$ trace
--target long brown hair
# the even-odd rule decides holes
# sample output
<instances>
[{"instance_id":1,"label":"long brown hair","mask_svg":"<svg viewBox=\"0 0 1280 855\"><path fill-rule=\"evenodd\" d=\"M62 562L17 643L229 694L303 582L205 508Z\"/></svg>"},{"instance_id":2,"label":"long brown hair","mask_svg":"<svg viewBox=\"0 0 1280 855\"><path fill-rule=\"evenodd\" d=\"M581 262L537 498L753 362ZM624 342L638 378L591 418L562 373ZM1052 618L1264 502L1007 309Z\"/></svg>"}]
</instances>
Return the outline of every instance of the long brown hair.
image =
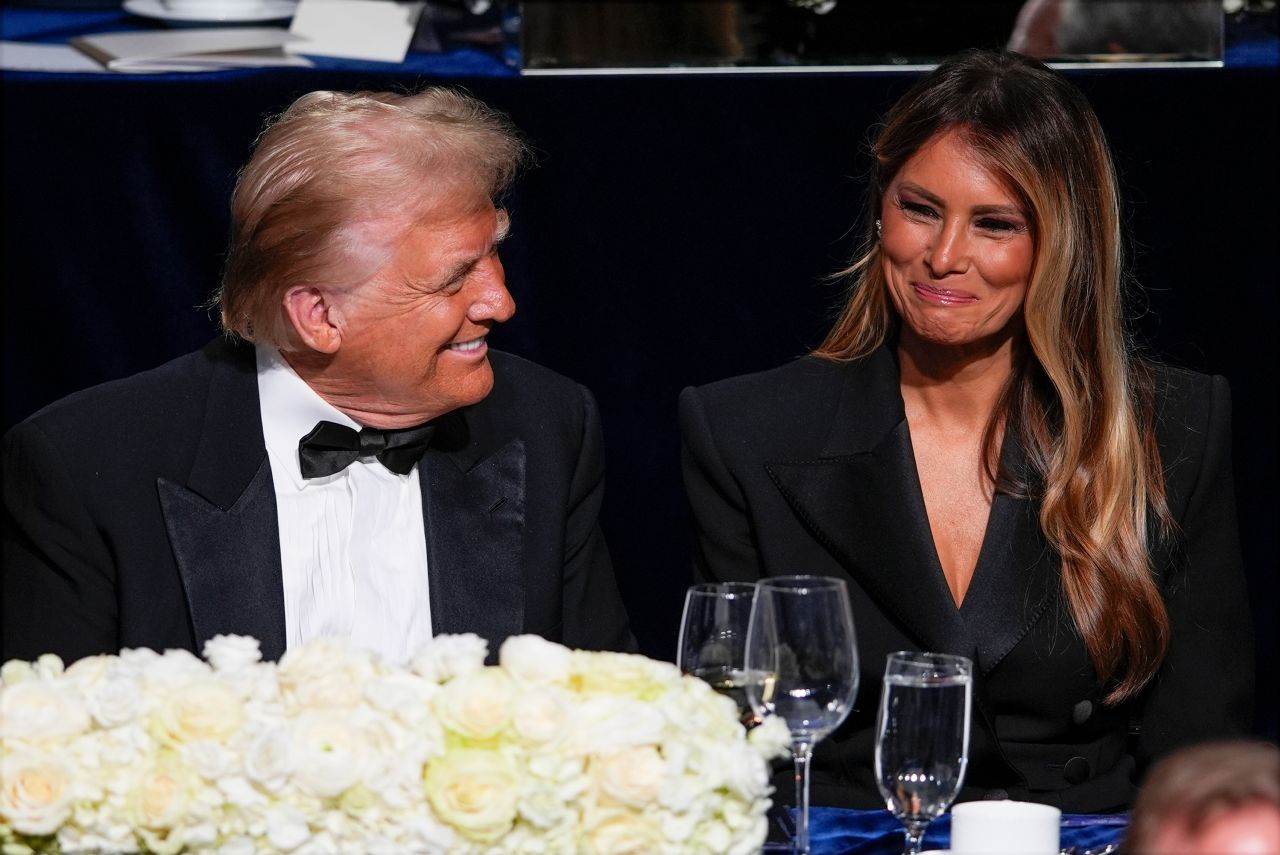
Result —
<instances>
[{"instance_id":1,"label":"long brown hair","mask_svg":"<svg viewBox=\"0 0 1280 855\"><path fill-rule=\"evenodd\" d=\"M1124 323L1121 223L1115 171L1101 127L1083 95L1061 76L1036 61L1014 53L971 50L953 56L912 87L889 112L875 140L864 251L844 273L854 279L853 292L830 333L814 354L829 359L859 359L892 338L899 321L889 301L875 230L884 193L905 162L927 141L949 129L962 133L990 171L1001 177L1031 215L1036 254L1024 307L1026 342L986 431L984 458L1000 489L1039 499L1041 530L1061 558L1061 586L1109 703L1134 696L1157 671L1168 645L1169 618L1150 566L1149 536L1164 534L1172 525L1166 505L1163 473L1154 437L1151 371L1136 354ZM1013 433L1028 454L1030 473L997 471L999 426Z\"/></svg>"}]
</instances>

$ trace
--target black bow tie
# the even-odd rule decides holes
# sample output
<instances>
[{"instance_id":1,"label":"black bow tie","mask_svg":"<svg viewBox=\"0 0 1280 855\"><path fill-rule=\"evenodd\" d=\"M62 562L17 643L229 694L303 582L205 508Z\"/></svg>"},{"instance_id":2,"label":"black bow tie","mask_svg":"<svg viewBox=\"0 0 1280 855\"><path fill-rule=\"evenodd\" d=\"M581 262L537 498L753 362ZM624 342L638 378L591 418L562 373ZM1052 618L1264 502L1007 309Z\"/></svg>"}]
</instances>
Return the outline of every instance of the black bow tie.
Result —
<instances>
[{"instance_id":1,"label":"black bow tie","mask_svg":"<svg viewBox=\"0 0 1280 855\"><path fill-rule=\"evenodd\" d=\"M380 429L367 427L359 431L328 421L321 421L299 443L299 456L301 472L304 478L309 479L331 475L341 471L360 457L375 456L388 470L403 475L409 473L428 447L434 428L430 423L402 429Z\"/></svg>"}]
</instances>

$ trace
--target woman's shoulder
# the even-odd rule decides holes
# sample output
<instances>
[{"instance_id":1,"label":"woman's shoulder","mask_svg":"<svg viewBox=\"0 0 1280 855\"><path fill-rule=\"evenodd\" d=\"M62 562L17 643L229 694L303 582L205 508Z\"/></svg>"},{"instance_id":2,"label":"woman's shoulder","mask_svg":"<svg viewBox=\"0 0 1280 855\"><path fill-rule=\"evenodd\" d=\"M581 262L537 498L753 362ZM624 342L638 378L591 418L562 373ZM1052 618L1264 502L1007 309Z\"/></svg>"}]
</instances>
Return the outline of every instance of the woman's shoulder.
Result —
<instances>
[{"instance_id":1,"label":"woman's shoulder","mask_svg":"<svg viewBox=\"0 0 1280 855\"><path fill-rule=\"evenodd\" d=\"M680 414L685 433L702 429L721 437L753 438L752 442L771 447L808 446L827 434L838 415L875 405L883 398L898 400L896 363L890 352L883 348L860 360L836 360L806 356L769 370L731 377L701 386L685 388L680 397Z\"/></svg>"},{"instance_id":2,"label":"woman's shoulder","mask_svg":"<svg viewBox=\"0 0 1280 855\"><path fill-rule=\"evenodd\" d=\"M738 409L743 406L773 407L779 403L801 401L823 396L839 390L853 363L841 362L810 356L804 356L783 365L762 371L730 377L699 386L687 387L682 394L687 397L696 397L706 406Z\"/></svg>"},{"instance_id":3,"label":"woman's shoulder","mask_svg":"<svg viewBox=\"0 0 1280 855\"><path fill-rule=\"evenodd\" d=\"M1153 399L1157 431L1168 437L1190 431L1200 433L1207 429L1211 421L1230 416L1230 393L1227 380L1219 375L1211 375L1164 363L1152 363L1151 370Z\"/></svg>"}]
</instances>

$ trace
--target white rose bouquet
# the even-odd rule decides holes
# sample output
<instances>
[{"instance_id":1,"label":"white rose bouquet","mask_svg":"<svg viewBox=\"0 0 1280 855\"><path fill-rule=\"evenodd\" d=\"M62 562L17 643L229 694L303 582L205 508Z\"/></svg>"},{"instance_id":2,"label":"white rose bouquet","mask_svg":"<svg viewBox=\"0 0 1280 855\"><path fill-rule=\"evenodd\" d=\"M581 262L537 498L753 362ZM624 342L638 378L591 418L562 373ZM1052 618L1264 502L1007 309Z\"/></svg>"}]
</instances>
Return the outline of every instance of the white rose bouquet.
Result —
<instances>
[{"instance_id":1,"label":"white rose bouquet","mask_svg":"<svg viewBox=\"0 0 1280 855\"><path fill-rule=\"evenodd\" d=\"M288 652L278 665L262 662L255 639L221 635L205 645L205 662L185 652L136 650L84 659L65 669L57 657L7 662L0 671L0 849L6 855L29 853L317 853L752 853L767 834L768 759L785 751L787 731L778 721L744 732L733 703L670 665L633 655L572 651L534 636L511 637L500 649L500 666L484 667L487 645L475 635L437 637L404 669L341 642L322 639Z\"/></svg>"}]
</instances>

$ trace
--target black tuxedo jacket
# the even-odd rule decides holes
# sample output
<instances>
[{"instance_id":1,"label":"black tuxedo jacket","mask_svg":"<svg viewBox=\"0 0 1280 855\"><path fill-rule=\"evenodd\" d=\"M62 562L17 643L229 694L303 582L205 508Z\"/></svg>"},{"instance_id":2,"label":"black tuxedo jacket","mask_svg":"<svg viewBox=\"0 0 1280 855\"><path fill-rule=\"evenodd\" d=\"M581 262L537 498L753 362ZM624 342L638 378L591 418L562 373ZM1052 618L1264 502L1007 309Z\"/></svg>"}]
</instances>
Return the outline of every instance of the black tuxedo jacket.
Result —
<instances>
[{"instance_id":1,"label":"black tuxedo jacket","mask_svg":"<svg viewBox=\"0 0 1280 855\"><path fill-rule=\"evenodd\" d=\"M1163 367L1157 372L1160 445L1171 511L1180 528L1175 539L1152 554L1172 622L1172 643L1162 668L1139 701L1107 707L1059 586L1059 561L1040 533L1037 503L996 494L973 581L960 608L950 594L934 547L914 461L894 356L884 347L864 360L844 364L805 358L778 369L683 391L680 402L686 484L697 531L696 568L709 579L750 581L765 575L808 573L844 578L849 583L860 653L860 689L854 711L840 731L819 746L814 762L815 802L882 808L872 769L876 718L886 654L901 648L963 654L976 662L971 757L962 798L1005 797L1052 803L1072 812L1110 811L1128 806L1141 768L1155 756L1192 740L1248 733L1252 712L1253 659L1230 471L1229 398L1225 380ZM1018 466L1020 451L1012 439L1001 449L1005 463Z\"/></svg>"},{"instance_id":2,"label":"black tuxedo jacket","mask_svg":"<svg viewBox=\"0 0 1280 855\"><path fill-rule=\"evenodd\" d=\"M67 660L128 647L200 649L216 633L242 633L259 638L266 658L278 658L285 649L285 626L278 527L272 478L263 440L253 346L217 340L202 350L133 377L76 393L12 428L4 441L4 568L0 660L55 652ZM603 447L595 403L586 389L525 360L491 351L496 384L486 400L443 417L420 466L433 628L437 633L474 632L489 640L491 656L510 634L535 633L574 647L627 650L634 646L597 519L603 491Z\"/></svg>"}]
</instances>

